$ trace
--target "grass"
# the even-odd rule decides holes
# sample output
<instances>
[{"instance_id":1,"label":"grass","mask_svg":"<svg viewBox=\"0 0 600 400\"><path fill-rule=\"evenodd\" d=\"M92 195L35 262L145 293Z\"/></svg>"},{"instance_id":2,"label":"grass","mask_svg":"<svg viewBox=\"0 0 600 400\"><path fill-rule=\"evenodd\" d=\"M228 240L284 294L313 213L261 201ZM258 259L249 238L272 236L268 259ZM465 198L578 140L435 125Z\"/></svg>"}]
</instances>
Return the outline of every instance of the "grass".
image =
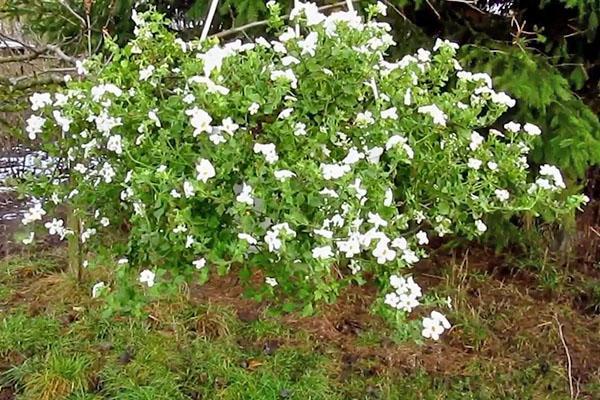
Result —
<instances>
[{"instance_id":1,"label":"grass","mask_svg":"<svg viewBox=\"0 0 600 400\"><path fill-rule=\"evenodd\" d=\"M597 316L585 315L562 298L538 299L518 282L499 280L474 261L448 261L442 270L416 272L416 279L442 297L451 296L454 308L447 311L455 327L438 343L419 344L390 340L394 333L378 319L357 313L355 303L323 307L316 317L303 318L293 315L276 315L265 305L255 305L251 317L244 317L252 303L237 303L226 297L209 302L177 299L151 307L152 318L138 319L120 317L102 318L102 302L92 301L86 288L78 288L61 270L61 254L53 252L39 255L35 258L13 257L0 262L0 306L3 310L0 323L0 399L39 400L82 400L275 399L329 400L362 399L494 399L569 399L566 359L552 318L561 317L574 362L574 373L581 391L580 399L600 398L600 344L593 336L600 326ZM587 285L571 292L588 294L596 301L597 288ZM338 326L350 320L355 330L342 329ZM556 280L563 286L567 279Z\"/></svg>"}]
</instances>

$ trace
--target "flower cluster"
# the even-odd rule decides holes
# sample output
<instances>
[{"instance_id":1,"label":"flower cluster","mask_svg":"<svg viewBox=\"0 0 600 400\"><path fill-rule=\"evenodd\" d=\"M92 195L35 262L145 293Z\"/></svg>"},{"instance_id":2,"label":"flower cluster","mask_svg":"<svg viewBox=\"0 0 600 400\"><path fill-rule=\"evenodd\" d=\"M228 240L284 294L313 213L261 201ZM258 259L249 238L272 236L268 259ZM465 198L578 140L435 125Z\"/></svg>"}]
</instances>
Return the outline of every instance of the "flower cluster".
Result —
<instances>
[{"instance_id":1,"label":"flower cluster","mask_svg":"<svg viewBox=\"0 0 600 400\"><path fill-rule=\"evenodd\" d=\"M49 234L70 235L60 219L45 220L55 206L68 202L81 219L80 241L87 250L103 245L126 252L127 260L116 268L140 271L137 280L151 291L198 275L205 282L210 273L236 270L257 296L283 293L306 303L322 299L332 300L342 286L373 276L382 286L381 312L398 316L410 312L425 298L419 286L403 272L425 257L430 236L457 235L472 239L486 232L485 217L496 212L515 214L521 210L567 212L583 200L579 195L561 203L556 195L565 185L557 168L543 165L538 179L531 183L526 157L541 129L530 124L495 125L497 118L515 103L507 94L494 92L490 75L464 71L454 56L458 45L438 39L432 51L421 49L394 62L385 56L393 42L388 24L371 19L364 20L355 12L338 11L326 16L313 3L299 3L291 14L291 27L282 27L277 37L260 37L250 42L183 41L167 30L160 14L135 12L136 36L124 49L108 43L114 62L99 68L101 60L87 60L81 67L96 73L71 81L63 94L36 94L30 99L35 113L25 127L32 140L42 135L47 153L63 158L70 177L48 176L29 181L28 189L44 202L27 211L23 223L44 222ZM449 325L447 320L433 316L423 321L423 335L436 339ZM102 239L109 230L123 239L121 247ZM386 13L380 2L370 8L370 16Z\"/></svg>"}]
</instances>

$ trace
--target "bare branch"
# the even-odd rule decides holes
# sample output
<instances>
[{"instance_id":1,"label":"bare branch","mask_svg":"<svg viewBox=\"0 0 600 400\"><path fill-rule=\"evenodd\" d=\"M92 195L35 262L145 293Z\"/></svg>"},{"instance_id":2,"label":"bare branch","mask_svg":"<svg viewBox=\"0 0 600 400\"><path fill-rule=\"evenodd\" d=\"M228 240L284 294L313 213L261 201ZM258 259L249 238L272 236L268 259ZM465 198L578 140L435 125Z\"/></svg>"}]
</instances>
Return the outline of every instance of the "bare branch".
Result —
<instances>
[{"instance_id":1,"label":"bare branch","mask_svg":"<svg viewBox=\"0 0 600 400\"><path fill-rule=\"evenodd\" d=\"M475 6L476 2L475 1L463 0L445 0L448 2L455 3L459 3L464 4L478 12L482 14L486 14L486 12Z\"/></svg>"},{"instance_id":2,"label":"bare branch","mask_svg":"<svg viewBox=\"0 0 600 400\"><path fill-rule=\"evenodd\" d=\"M387 6L391 8L406 21L408 21L408 19L404 13L401 10L388 0L382 0Z\"/></svg>"},{"instance_id":3,"label":"bare branch","mask_svg":"<svg viewBox=\"0 0 600 400\"><path fill-rule=\"evenodd\" d=\"M61 5L62 5L73 15L81 22L83 27L87 27L87 25L85 19L74 10L71 7L65 0L60 0Z\"/></svg>"},{"instance_id":4,"label":"bare branch","mask_svg":"<svg viewBox=\"0 0 600 400\"><path fill-rule=\"evenodd\" d=\"M53 83L64 82L64 73L75 72L76 68L53 68L45 70L30 75L26 75L14 78L8 78L6 81L16 89L23 89L38 85ZM55 75L57 74L63 74L61 75Z\"/></svg>"},{"instance_id":5,"label":"bare branch","mask_svg":"<svg viewBox=\"0 0 600 400\"><path fill-rule=\"evenodd\" d=\"M234 34L239 33L252 28L268 25L268 20L260 20L245 25L220 32L210 36L211 37L221 38L229 36ZM329 9L336 8L347 5L347 1L341 1L336 3L324 6L318 8L319 11L324 11ZM289 19L290 15L289 14L282 17L285 20ZM354 0L353 3L357 3L359 0Z\"/></svg>"},{"instance_id":6,"label":"bare branch","mask_svg":"<svg viewBox=\"0 0 600 400\"><path fill-rule=\"evenodd\" d=\"M437 10L430 1L431 0L426 0L426 1L429 6L433 11L436 15L439 21L440 19L441 21L441 16Z\"/></svg>"},{"instance_id":7,"label":"bare branch","mask_svg":"<svg viewBox=\"0 0 600 400\"><path fill-rule=\"evenodd\" d=\"M55 53L60 59L64 61L72 64L76 64L77 59L66 54L57 46L53 45L47 45L48 50L49 50Z\"/></svg>"}]
</instances>

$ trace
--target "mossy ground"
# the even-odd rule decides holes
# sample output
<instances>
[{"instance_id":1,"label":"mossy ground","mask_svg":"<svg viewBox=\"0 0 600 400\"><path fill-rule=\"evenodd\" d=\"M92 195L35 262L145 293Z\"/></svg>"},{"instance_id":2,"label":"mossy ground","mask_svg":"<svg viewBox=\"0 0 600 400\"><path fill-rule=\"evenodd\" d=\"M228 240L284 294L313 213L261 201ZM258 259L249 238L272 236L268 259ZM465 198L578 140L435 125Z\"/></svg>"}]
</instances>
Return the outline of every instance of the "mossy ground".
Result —
<instances>
[{"instance_id":1,"label":"mossy ground","mask_svg":"<svg viewBox=\"0 0 600 400\"><path fill-rule=\"evenodd\" d=\"M148 319L122 317L102 318L102 302L90 299L89 288L99 278L90 272L84 285L78 285L64 271L65 262L63 249L51 249L39 253L8 256L0 262L0 400L121 399L258 399L567 399L571 398L566 351L559 334L559 323L572 361L571 382L580 399L600 399L600 305L598 269L584 276L580 270L543 266L542 273L481 249L452 256L437 255L415 270L415 278L427 290L452 299L452 308L446 311L455 327L438 342L417 343L396 340L397 335L382 321L369 313L368 303L376 293L368 286L347 291L336 305L322 305L314 317L276 314L267 303L258 304L239 298L240 290L233 278L214 279L204 287L191 287L179 296L150 305Z\"/></svg>"}]
</instances>

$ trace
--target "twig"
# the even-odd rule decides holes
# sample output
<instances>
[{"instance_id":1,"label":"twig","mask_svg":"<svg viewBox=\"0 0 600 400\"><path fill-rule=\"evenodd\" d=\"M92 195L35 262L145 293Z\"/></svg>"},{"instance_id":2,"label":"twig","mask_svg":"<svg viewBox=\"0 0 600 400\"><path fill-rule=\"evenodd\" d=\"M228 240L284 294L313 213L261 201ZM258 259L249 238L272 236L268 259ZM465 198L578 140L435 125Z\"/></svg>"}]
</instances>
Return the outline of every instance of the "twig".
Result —
<instances>
[{"instance_id":1,"label":"twig","mask_svg":"<svg viewBox=\"0 0 600 400\"><path fill-rule=\"evenodd\" d=\"M76 58L69 56L62 51L58 46L52 45L46 45L47 49L53 52L62 60L72 64L76 64L77 60Z\"/></svg>"},{"instance_id":2,"label":"twig","mask_svg":"<svg viewBox=\"0 0 600 400\"><path fill-rule=\"evenodd\" d=\"M408 19L404 13L397 7L392 3L388 0L382 0L387 6L391 8L406 21L408 21Z\"/></svg>"},{"instance_id":3,"label":"twig","mask_svg":"<svg viewBox=\"0 0 600 400\"><path fill-rule=\"evenodd\" d=\"M204 41L207 38L210 27L215 14L218 3L218 0L212 0L210 6L208 15L204 23L204 26L201 34L200 41Z\"/></svg>"},{"instance_id":4,"label":"twig","mask_svg":"<svg viewBox=\"0 0 600 400\"><path fill-rule=\"evenodd\" d=\"M462 0L446 0L447 2L451 2L464 4L482 14L486 14L487 13L474 5L475 2L474 1Z\"/></svg>"},{"instance_id":5,"label":"twig","mask_svg":"<svg viewBox=\"0 0 600 400\"><path fill-rule=\"evenodd\" d=\"M350 12L354 11L354 7L353 2L352 0L346 0L346 4L349 12L350 10Z\"/></svg>"},{"instance_id":6,"label":"twig","mask_svg":"<svg viewBox=\"0 0 600 400\"><path fill-rule=\"evenodd\" d=\"M261 20L250 23L241 26L236 28L233 28L211 35L211 37L220 38L228 36L253 28L268 25L268 20ZM347 4L346 1L341 1L336 3L324 6L318 8L319 11L324 11L332 8L336 8ZM289 19L290 15L289 14L282 17L285 20ZM358 2L358 0L354 0L353 2Z\"/></svg>"},{"instance_id":7,"label":"twig","mask_svg":"<svg viewBox=\"0 0 600 400\"><path fill-rule=\"evenodd\" d=\"M440 19L441 21L441 15L439 13L430 1L431 0L426 0L426 1L429 6L433 11L436 15L439 21Z\"/></svg>"},{"instance_id":8,"label":"twig","mask_svg":"<svg viewBox=\"0 0 600 400\"><path fill-rule=\"evenodd\" d=\"M87 26L85 19L81 16L74 10L71 8L65 0L61 0L60 3L73 15L78 19L79 19L82 24L83 28Z\"/></svg>"},{"instance_id":9,"label":"twig","mask_svg":"<svg viewBox=\"0 0 600 400\"><path fill-rule=\"evenodd\" d=\"M571 357L563 332L563 326L559 321L557 316L555 314L554 318L558 326L558 330L559 336L565 351L567 359L568 375L570 396L572 400L576 399L577 395L574 390L572 370L572 361Z\"/></svg>"},{"instance_id":10,"label":"twig","mask_svg":"<svg viewBox=\"0 0 600 400\"><path fill-rule=\"evenodd\" d=\"M600 236L600 232L598 232L595 228L590 226L591 227L589 227L591 231L595 233L599 238Z\"/></svg>"}]
</instances>

